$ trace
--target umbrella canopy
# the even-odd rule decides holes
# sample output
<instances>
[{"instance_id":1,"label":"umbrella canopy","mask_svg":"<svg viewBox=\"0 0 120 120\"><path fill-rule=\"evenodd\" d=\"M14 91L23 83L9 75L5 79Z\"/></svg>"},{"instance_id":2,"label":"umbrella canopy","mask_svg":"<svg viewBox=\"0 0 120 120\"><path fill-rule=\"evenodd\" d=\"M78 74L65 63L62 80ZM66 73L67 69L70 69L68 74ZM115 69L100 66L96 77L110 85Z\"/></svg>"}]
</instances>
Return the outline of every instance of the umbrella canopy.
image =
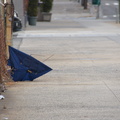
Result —
<instances>
[{"instance_id":1,"label":"umbrella canopy","mask_svg":"<svg viewBox=\"0 0 120 120\"><path fill-rule=\"evenodd\" d=\"M11 75L12 76L14 81L29 81L27 80L31 81L38 77L43 75L47 73L52 70L51 68L41 62L37 60L31 56L18 50L14 48L9 46L9 52L10 56L8 60L8 65L11 66L12 70Z\"/></svg>"}]
</instances>

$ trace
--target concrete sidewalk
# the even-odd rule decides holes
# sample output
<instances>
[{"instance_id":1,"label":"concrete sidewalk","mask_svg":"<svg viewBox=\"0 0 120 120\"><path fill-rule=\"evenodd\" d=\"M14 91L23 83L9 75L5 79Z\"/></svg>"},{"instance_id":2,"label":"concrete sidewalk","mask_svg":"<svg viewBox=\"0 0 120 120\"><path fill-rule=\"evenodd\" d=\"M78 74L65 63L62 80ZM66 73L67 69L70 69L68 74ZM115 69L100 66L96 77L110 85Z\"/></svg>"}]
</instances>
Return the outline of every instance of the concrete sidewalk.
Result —
<instances>
[{"instance_id":1,"label":"concrete sidewalk","mask_svg":"<svg viewBox=\"0 0 120 120\"><path fill-rule=\"evenodd\" d=\"M45 22L38 22L36 27L27 26L26 31L17 32L17 36L13 40L13 46L18 49L29 54L53 68L53 71L37 79L32 82L17 82L7 87L8 89L4 94L6 99L0 102L0 106L3 106L0 109L0 120L7 118L10 120L119 120L120 118L120 62L120 33L119 35L120 26L112 22L105 21L101 20L96 20L89 12L84 10L79 13L79 10L83 8L75 1L63 0L54 0L53 13L53 17L51 23ZM6 109L3 109L5 104ZM89 17L85 16L89 14Z\"/></svg>"}]
</instances>

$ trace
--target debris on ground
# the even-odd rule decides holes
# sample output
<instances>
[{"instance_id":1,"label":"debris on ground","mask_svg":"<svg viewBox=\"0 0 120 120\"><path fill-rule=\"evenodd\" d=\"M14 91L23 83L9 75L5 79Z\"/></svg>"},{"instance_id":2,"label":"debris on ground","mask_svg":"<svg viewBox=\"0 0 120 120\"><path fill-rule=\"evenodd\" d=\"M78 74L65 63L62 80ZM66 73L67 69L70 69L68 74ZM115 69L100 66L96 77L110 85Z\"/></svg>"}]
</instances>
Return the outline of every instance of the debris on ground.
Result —
<instances>
[{"instance_id":1,"label":"debris on ground","mask_svg":"<svg viewBox=\"0 0 120 120\"><path fill-rule=\"evenodd\" d=\"M4 99L6 98L2 95L0 95L0 100Z\"/></svg>"}]
</instances>

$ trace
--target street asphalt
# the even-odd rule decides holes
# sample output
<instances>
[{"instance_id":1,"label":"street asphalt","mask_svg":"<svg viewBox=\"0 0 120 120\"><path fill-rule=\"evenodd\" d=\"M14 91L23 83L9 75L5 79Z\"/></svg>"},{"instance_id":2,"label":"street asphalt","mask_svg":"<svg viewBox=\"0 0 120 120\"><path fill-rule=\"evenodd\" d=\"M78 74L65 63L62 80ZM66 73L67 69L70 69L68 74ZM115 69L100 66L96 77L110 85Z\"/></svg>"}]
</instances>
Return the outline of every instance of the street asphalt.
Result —
<instances>
[{"instance_id":1,"label":"street asphalt","mask_svg":"<svg viewBox=\"0 0 120 120\"><path fill-rule=\"evenodd\" d=\"M90 12L90 6L88 10L84 10L77 1L73 0L54 0L52 20L51 22L37 22L37 26L31 26L27 25L26 31L21 31L14 33L13 40L13 47L14 47L26 53L31 55L42 62L49 66L53 69L52 71L43 76L38 78L31 82L14 82L7 86L7 91L4 93L5 99L0 101L0 120L6 120L4 119L13 120L120 120L120 25L115 23L115 21L98 19L95 18L96 15Z\"/></svg>"}]
</instances>

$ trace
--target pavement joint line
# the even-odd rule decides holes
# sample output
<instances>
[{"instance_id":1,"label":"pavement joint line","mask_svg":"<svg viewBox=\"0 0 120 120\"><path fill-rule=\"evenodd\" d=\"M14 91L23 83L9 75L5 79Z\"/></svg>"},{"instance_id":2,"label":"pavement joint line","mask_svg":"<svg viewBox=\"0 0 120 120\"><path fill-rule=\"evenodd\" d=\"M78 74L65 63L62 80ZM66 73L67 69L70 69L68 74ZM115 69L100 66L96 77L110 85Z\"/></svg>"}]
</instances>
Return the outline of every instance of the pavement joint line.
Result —
<instances>
[{"instance_id":1,"label":"pavement joint line","mask_svg":"<svg viewBox=\"0 0 120 120\"><path fill-rule=\"evenodd\" d=\"M45 83L47 84L38 84L41 85L46 85L44 86L51 85L57 85L61 86L59 85L63 86L61 85L70 86L74 86L87 85L101 85L103 84L98 84L92 83L94 84L90 83L86 83L82 84L84 83L80 84L74 84L70 83L72 84L68 83L70 84L64 84L66 83L62 84L58 83L60 84L55 83L57 84L51 84Z\"/></svg>"},{"instance_id":2,"label":"pavement joint line","mask_svg":"<svg viewBox=\"0 0 120 120\"><path fill-rule=\"evenodd\" d=\"M42 34L44 33L34 34L20 34L15 38L32 38L37 37L35 38L40 37L88 37L92 36L90 37L99 36L116 36L119 34L115 33L87 33L83 32L85 33L50 33Z\"/></svg>"}]
</instances>

